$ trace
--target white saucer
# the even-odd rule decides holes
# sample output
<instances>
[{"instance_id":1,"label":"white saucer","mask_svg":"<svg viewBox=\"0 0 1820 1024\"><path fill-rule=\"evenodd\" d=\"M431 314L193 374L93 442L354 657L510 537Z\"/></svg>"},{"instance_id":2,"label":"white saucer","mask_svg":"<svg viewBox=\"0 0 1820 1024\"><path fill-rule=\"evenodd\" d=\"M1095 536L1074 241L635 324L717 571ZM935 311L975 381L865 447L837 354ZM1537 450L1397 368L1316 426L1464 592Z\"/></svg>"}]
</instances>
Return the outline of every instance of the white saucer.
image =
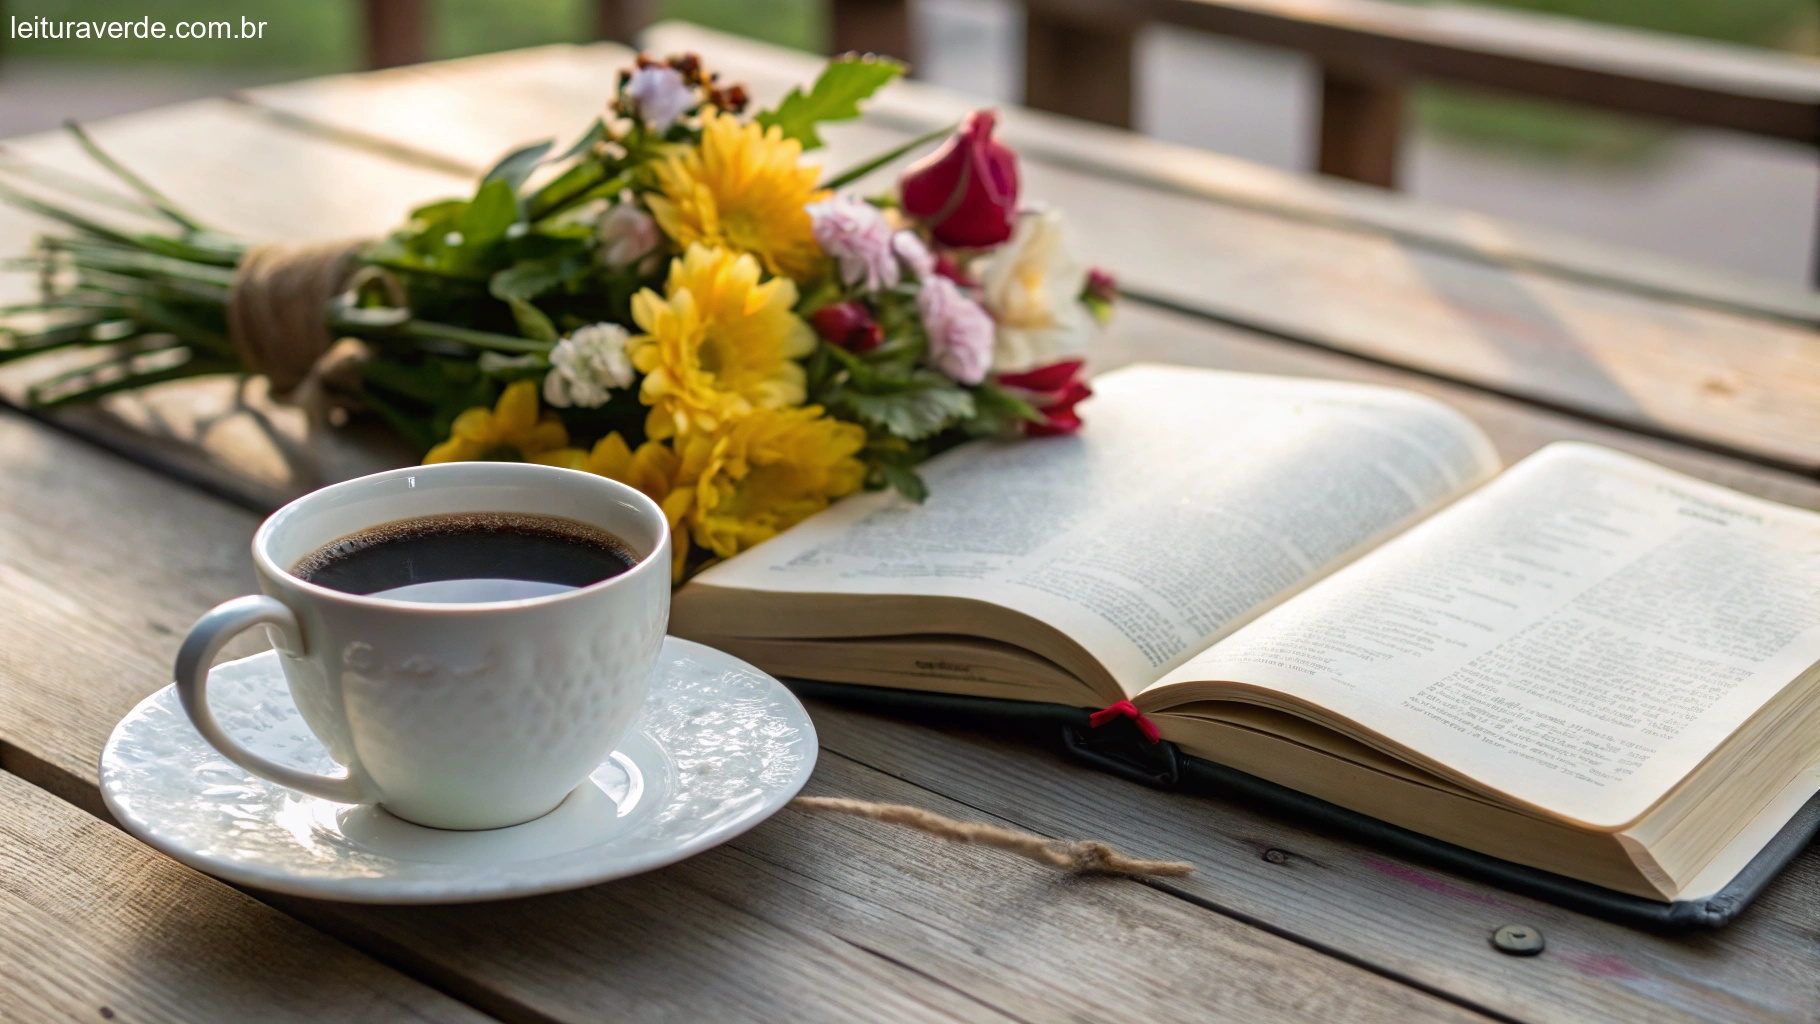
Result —
<instances>
[{"instance_id":1,"label":"white saucer","mask_svg":"<svg viewBox=\"0 0 1820 1024\"><path fill-rule=\"evenodd\" d=\"M238 884L310 897L365 903L448 903L508 898L586 886L670 864L737 836L781 808L807 781L818 755L814 726L799 701L775 679L728 654L673 637L666 640L647 706L615 753L556 810L530 823L485 832L446 831L409 824L374 806L338 804L300 794L249 775L205 743L184 715L173 686L146 698L116 726L101 756L101 789L107 805L124 829L183 863ZM274 652L216 666L209 685L210 704L227 731L259 753L312 772L339 771L301 719L290 696Z\"/></svg>"}]
</instances>

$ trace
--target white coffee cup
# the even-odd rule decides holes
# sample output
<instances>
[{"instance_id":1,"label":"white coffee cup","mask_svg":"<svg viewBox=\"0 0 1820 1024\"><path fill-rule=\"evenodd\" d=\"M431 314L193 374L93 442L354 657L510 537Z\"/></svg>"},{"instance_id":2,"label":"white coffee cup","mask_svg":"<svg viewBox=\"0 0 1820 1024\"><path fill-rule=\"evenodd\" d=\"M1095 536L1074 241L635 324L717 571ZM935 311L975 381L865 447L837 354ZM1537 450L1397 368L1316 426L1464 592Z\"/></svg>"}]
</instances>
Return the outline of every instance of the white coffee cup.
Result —
<instances>
[{"instance_id":1,"label":"white coffee cup","mask_svg":"<svg viewBox=\"0 0 1820 1024\"><path fill-rule=\"evenodd\" d=\"M404 468L329 486L290 503L268 518L253 538L252 551L261 595L236 598L212 609L195 624L176 658L175 679L181 702L199 733L225 757L257 776L307 794L342 803L376 803L408 822L449 829L486 829L523 823L551 811L609 755L644 703L668 622L671 537L660 507L638 490L593 474L529 464L476 462ZM605 530L625 542L637 560L629 571L594 584L545 596L466 603L433 603L345 593L307 582L288 571L314 550L366 528L423 516L474 511L562 516ZM265 624L303 719L347 773L340 777L313 774L263 758L223 733L209 709L205 691L214 658L235 633Z\"/></svg>"}]
</instances>

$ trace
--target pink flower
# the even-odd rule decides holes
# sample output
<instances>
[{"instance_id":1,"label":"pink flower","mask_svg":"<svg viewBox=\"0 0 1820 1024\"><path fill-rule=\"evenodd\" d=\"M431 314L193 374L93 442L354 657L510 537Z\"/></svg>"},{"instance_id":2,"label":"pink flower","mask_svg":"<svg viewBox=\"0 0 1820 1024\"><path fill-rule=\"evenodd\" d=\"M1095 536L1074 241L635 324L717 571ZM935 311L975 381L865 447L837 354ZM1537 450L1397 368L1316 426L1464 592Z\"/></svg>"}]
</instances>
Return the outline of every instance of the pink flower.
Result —
<instances>
[{"instance_id":1,"label":"pink flower","mask_svg":"<svg viewBox=\"0 0 1820 1024\"><path fill-rule=\"evenodd\" d=\"M962 384L977 385L984 379L990 366L994 343L994 326L991 317L981 305L967 296L948 278L934 274L924 280L917 294L917 305L929 342L929 361L942 372Z\"/></svg>"},{"instance_id":2,"label":"pink flower","mask_svg":"<svg viewBox=\"0 0 1820 1024\"><path fill-rule=\"evenodd\" d=\"M883 339L883 330L863 304L855 301L844 301L825 306L810 315L810 321L820 335L831 343L855 353L864 353L879 345Z\"/></svg>"},{"instance_id":3,"label":"pink flower","mask_svg":"<svg viewBox=\"0 0 1820 1024\"><path fill-rule=\"evenodd\" d=\"M893 236L892 247L897 257L910 272L912 276L920 280L936 272L936 260L920 237L910 230L899 230Z\"/></svg>"},{"instance_id":4,"label":"pink flower","mask_svg":"<svg viewBox=\"0 0 1820 1024\"><path fill-rule=\"evenodd\" d=\"M969 112L958 131L942 147L908 169L899 183L904 211L928 224L937 243L964 248L991 247L1010 238L1017 209L1019 186L1016 153L992 138L995 116L991 110Z\"/></svg>"},{"instance_id":5,"label":"pink flower","mask_svg":"<svg viewBox=\"0 0 1820 1024\"><path fill-rule=\"evenodd\" d=\"M597 256L606 266L617 269L633 264L655 251L662 240L658 225L650 215L639 208L629 191L621 193L619 200L602 215L596 226L599 245Z\"/></svg>"},{"instance_id":6,"label":"pink flower","mask_svg":"<svg viewBox=\"0 0 1820 1024\"><path fill-rule=\"evenodd\" d=\"M651 64L637 68L631 75L625 87L625 94L635 105L639 117L659 133L664 132L696 102L695 94L681 72L667 65Z\"/></svg>"},{"instance_id":7,"label":"pink flower","mask_svg":"<svg viewBox=\"0 0 1820 1024\"><path fill-rule=\"evenodd\" d=\"M869 203L849 195L839 195L808 206L814 237L824 252L838 261L842 281L849 286L863 284L866 292L894 286L899 282L901 273L893 248L893 232L881 211Z\"/></svg>"},{"instance_id":8,"label":"pink flower","mask_svg":"<svg viewBox=\"0 0 1820 1024\"><path fill-rule=\"evenodd\" d=\"M1072 359L1019 373L998 375L995 379L996 384L1035 407L1046 419L1041 423L1024 422L1022 432L1029 436L1049 436L1073 433L1080 428L1082 422L1074 407L1092 394L1083 374L1084 360Z\"/></svg>"}]
</instances>

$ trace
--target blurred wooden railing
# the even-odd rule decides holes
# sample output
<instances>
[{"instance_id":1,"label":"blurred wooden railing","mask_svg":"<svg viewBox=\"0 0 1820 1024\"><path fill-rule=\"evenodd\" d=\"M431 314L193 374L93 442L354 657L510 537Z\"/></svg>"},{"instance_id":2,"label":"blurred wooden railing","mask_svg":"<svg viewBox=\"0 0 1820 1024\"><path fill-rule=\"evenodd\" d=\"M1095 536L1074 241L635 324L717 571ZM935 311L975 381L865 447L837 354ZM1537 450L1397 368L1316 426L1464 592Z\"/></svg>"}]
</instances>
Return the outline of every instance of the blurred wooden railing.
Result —
<instances>
[{"instance_id":1,"label":"blurred wooden railing","mask_svg":"<svg viewBox=\"0 0 1820 1024\"><path fill-rule=\"evenodd\" d=\"M1026 16L1023 102L1028 106L1122 127L1132 126L1137 32L1148 23L1168 24L1305 53L1321 68L1318 163L1321 173L1394 189L1409 83L1431 79L1820 146L1820 60L1576 20L1492 8L1360 0L1021 0ZM830 0L832 52L873 51L913 61L908 0ZM425 59L425 0L363 0L370 67L384 67ZM632 42L653 16L658 0L593 0L597 38ZM1813 273L1820 279L1820 252Z\"/></svg>"},{"instance_id":2,"label":"blurred wooden railing","mask_svg":"<svg viewBox=\"0 0 1820 1024\"><path fill-rule=\"evenodd\" d=\"M1163 23L1306 53L1319 65L1322 73L1319 164L1321 172L1394 188L1406 86L1418 80L1448 81L1612 110L1820 145L1820 62L1799 57L1560 18L1485 8L1413 5L1375 0L1025 0L1025 105L1120 126L1131 125L1136 31L1146 23ZM868 50L912 59L906 0L832 0L835 50Z\"/></svg>"},{"instance_id":3,"label":"blurred wooden railing","mask_svg":"<svg viewBox=\"0 0 1820 1024\"><path fill-rule=\"evenodd\" d=\"M1318 166L1323 173L1394 188L1407 85L1413 81L1440 80L1820 145L1820 61L1574 20L1486 8L1415 5L1378 0L1022 0L1025 13L1025 105L1118 126L1131 126L1136 34L1145 23L1164 23L1305 53L1320 65L1322 78ZM833 52L870 51L913 60L907 0L831 0ZM386 67L425 59L427 0L363 0L369 67ZM597 37L631 42L653 16L656 0L593 0Z\"/></svg>"}]
</instances>

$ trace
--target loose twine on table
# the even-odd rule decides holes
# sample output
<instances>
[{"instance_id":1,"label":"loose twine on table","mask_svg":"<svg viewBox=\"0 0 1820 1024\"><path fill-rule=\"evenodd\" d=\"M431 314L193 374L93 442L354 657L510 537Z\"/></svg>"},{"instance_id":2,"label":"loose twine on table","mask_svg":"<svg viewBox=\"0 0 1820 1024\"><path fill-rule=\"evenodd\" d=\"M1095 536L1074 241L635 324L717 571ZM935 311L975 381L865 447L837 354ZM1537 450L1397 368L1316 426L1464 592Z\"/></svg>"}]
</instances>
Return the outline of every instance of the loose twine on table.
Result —
<instances>
[{"instance_id":1,"label":"loose twine on table","mask_svg":"<svg viewBox=\"0 0 1820 1024\"><path fill-rule=\"evenodd\" d=\"M367 240L343 239L323 242L262 244L249 248L238 263L230 289L226 312L229 337L246 371L267 377L275 398L300 404L320 399L323 388L345 372L360 353L338 346L329 326L328 304L354 285L364 272L359 257ZM399 306L402 302L395 280L387 283Z\"/></svg>"},{"instance_id":2,"label":"loose twine on table","mask_svg":"<svg viewBox=\"0 0 1820 1024\"><path fill-rule=\"evenodd\" d=\"M803 810L835 812L913 828L950 841L998 848L1064 871L1140 877L1146 876L1175 877L1190 874L1195 868L1186 862L1146 860L1130 857L1099 841L1062 841L979 822L965 822L909 805L870 802L849 798L797 796L790 805Z\"/></svg>"}]
</instances>

